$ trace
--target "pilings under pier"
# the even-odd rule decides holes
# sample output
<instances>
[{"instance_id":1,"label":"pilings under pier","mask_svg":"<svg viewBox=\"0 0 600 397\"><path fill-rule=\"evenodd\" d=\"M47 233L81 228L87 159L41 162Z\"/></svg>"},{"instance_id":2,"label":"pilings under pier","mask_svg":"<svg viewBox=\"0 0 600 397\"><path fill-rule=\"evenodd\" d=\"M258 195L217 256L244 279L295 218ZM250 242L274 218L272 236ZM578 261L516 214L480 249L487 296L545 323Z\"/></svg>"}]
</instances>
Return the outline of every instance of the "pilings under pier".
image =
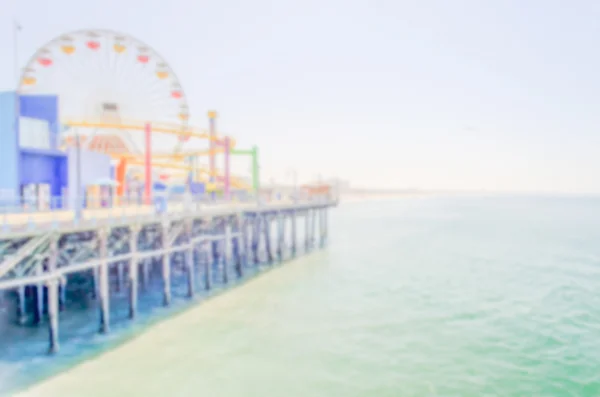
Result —
<instances>
[{"instance_id":1,"label":"pilings under pier","mask_svg":"<svg viewBox=\"0 0 600 397\"><path fill-rule=\"evenodd\" d=\"M150 293L150 283L158 277L162 286L162 305L169 306L172 302L172 277L175 270L186 276L187 298L194 298L199 288L210 291L216 283L228 285L236 278L241 278L254 267L279 263L299 255L299 239L304 253L325 245L328 237L327 212L336 202L308 202L289 205L263 205L240 209L235 207L165 214L141 219L119 219L91 225L80 224L40 233L0 235L0 295L14 302L15 323L38 326L46 322L49 333L49 352L56 353L59 349L59 317L67 305L66 296L72 293L77 280L83 280L83 286L78 289L80 295L95 302L99 312L99 333L110 333L111 294L127 293L128 318L134 320L137 316L140 294ZM304 218L304 229L298 230L298 218Z\"/></svg>"}]
</instances>

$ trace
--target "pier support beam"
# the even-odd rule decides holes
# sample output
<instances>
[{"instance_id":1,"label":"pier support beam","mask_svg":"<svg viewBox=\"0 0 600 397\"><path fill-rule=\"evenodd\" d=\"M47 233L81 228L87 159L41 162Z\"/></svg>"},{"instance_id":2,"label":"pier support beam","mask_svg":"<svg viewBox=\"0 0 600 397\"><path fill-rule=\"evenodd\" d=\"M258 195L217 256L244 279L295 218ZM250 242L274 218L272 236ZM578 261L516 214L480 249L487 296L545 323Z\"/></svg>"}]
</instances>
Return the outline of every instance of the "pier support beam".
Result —
<instances>
[{"instance_id":1,"label":"pier support beam","mask_svg":"<svg viewBox=\"0 0 600 397\"><path fill-rule=\"evenodd\" d=\"M98 270L98 278L100 301L100 333L109 333L110 315L110 304L109 285L108 262L108 251L107 246L108 234L109 234L107 229L102 228L98 230L97 235L99 246L99 256L101 260Z\"/></svg>"},{"instance_id":2,"label":"pier support beam","mask_svg":"<svg viewBox=\"0 0 600 397\"><path fill-rule=\"evenodd\" d=\"M193 232L193 221L189 220L185 222L186 237L188 246L185 251L185 265L187 272L187 284L188 289L187 294L189 298L193 298L195 294L195 272L194 255Z\"/></svg>"},{"instance_id":3,"label":"pier support beam","mask_svg":"<svg viewBox=\"0 0 600 397\"><path fill-rule=\"evenodd\" d=\"M224 239L222 243L222 253L223 275L223 283L227 284L229 280L229 268L231 256L230 254L231 250L232 235L231 218L226 216L222 221L222 226L218 229L224 233Z\"/></svg>"},{"instance_id":4,"label":"pier support beam","mask_svg":"<svg viewBox=\"0 0 600 397\"><path fill-rule=\"evenodd\" d=\"M276 216L277 228L277 253L278 261L282 263L284 256L285 232L285 218L283 212L279 211Z\"/></svg>"},{"instance_id":5,"label":"pier support beam","mask_svg":"<svg viewBox=\"0 0 600 397\"><path fill-rule=\"evenodd\" d=\"M247 216L243 215L241 223L241 237L240 235L241 243L242 247L243 245L242 262L242 267L244 268L248 267L250 259L249 255L250 251L250 242L249 238L251 234L249 231L249 220Z\"/></svg>"},{"instance_id":6,"label":"pier support beam","mask_svg":"<svg viewBox=\"0 0 600 397\"><path fill-rule=\"evenodd\" d=\"M209 291L212 287L212 271L213 259L212 250L213 244L209 240L208 242L204 241L202 244L202 248L203 256L205 260L204 264L205 268L205 289ZM213 221L212 219L207 219L206 224L212 227ZM205 229L204 232L210 236L211 234L211 229Z\"/></svg>"},{"instance_id":7,"label":"pier support beam","mask_svg":"<svg viewBox=\"0 0 600 397\"><path fill-rule=\"evenodd\" d=\"M314 207L311 211L311 220L310 225L311 223L310 243L311 247L315 248L316 244L316 233L317 215L318 209Z\"/></svg>"},{"instance_id":8,"label":"pier support beam","mask_svg":"<svg viewBox=\"0 0 600 397\"><path fill-rule=\"evenodd\" d=\"M259 251L260 249L261 225L262 219L258 213L253 215L252 236L251 235L252 242L252 249L254 264L258 266L260 263Z\"/></svg>"},{"instance_id":9,"label":"pier support beam","mask_svg":"<svg viewBox=\"0 0 600 397\"><path fill-rule=\"evenodd\" d=\"M212 287L212 266L211 243L209 242L207 243L203 243L201 250L203 255L204 262L205 284L205 290L209 291Z\"/></svg>"},{"instance_id":10,"label":"pier support beam","mask_svg":"<svg viewBox=\"0 0 600 397\"><path fill-rule=\"evenodd\" d=\"M171 274L170 257L170 253L164 252L162 256L163 296L163 306L169 306L171 302ZM170 222L167 221L162 223L161 238L161 247L163 250L168 248L168 239L170 226Z\"/></svg>"},{"instance_id":11,"label":"pier support beam","mask_svg":"<svg viewBox=\"0 0 600 397\"><path fill-rule=\"evenodd\" d=\"M140 227L137 225L130 226L130 240L129 242L131 257L129 265L129 318L132 319L136 318L138 298L139 274L138 246L138 240Z\"/></svg>"},{"instance_id":12,"label":"pier support beam","mask_svg":"<svg viewBox=\"0 0 600 397\"><path fill-rule=\"evenodd\" d=\"M44 284L38 283L36 286L36 308L34 322L35 324L39 324L42 320L44 316ZM41 261L36 264L35 273L36 276L41 276L43 273L43 266Z\"/></svg>"},{"instance_id":13,"label":"pier support beam","mask_svg":"<svg viewBox=\"0 0 600 397\"><path fill-rule=\"evenodd\" d=\"M242 232L244 225L241 215L239 214L233 217L233 221L235 225L235 229L236 237L233 238L233 255L235 263L235 266L238 278L243 277L243 259L242 254L244 243L244 233Z\"/></svg>"},{"instance_id":14,"label":"pier support beam","mask_svg":"<svg viewBox=\"0 0 600 397\"><path fill-rule=\"evenodd\" d=\"M25 325L27 318L26 309L25 286L20 286L17 291L18 295L17 314L17 320L20 325Z\"/></svg>"},{"instance_id":15,"label":"pier support beam","mask_svg":"<svg viewBox=\"0 0 600 397\"><path fill-rule=\"evenodd\" d=\"M305 251L308 252L310 248L310 234L311 230L310 223L310 209L306 209L304 213L305 223L305 231L304 229L305 235Z\"/></svg>"},{"instance_id":16,"label":"pier support beam","mask_svg":"<svg viewBox=\"0 0 600 397\"><path fill-rule=\"evenodd\" d=\"M320 241L321 247L325 246L327 242L327 223L328 209L323 207L320 211Z\"/></svg>"},{"instance_id":17,"label":"pier support beam","mask_svg":"<svg viewBox=\"0 0 600 397\"><path fill-rule=\"evenodd\" d=\"M214 240L210 243L211 249L211 255L212 265L218 269L220 256L219 258L220 251L219 242L220 241ZM210 228L208 232L211 236L215 236L218 232L220 227L219 218L213 218L209 224Z\"/></svg>"},{"instance_id":18,"label":"pier support beam","mask_svg":"<svg viewBox=\"0 0 600 397\"><path fill-rule=\"evenodd\" d=\"M269 215L264 213L263 217L264 227L265 227L264 234L266 243L265 246L267 257L267 261L271 266L273 263L273 257L271 247L271 220Z\"/></svg>"},{"instance_id":19,"label":"pier support beam","mask_svg":"<svg viewBox=\"0 0 600 397\"><path fill-rule=\"evenodd\" d=\"M49 353L52 354L57 353L59 349L59 298L58 293L59 283L59 279L52 279L47 282L48 297L49 343ZM55 274L57 268L58 252L58 235L50 237L50 242L47 273Z\"/></svg>"},{"instance_id":20,"label":"pier support beam","mask_svg":"<svg viewBox=\"0 0 600 397\"><path fill-rule=\"evenodd\" d=\"M297 252L297 212L294 208L291 212L291 251L292 257L295 257Z\"/></svg>"},{"instance_id":21,"label":"pier support beam","mask_svg":"<svg viewBox=\"0 0 600 397\"><path fill-rule=\"evenodd\" d=\"M142 283L142 287L144 291L148 291L150 287L151 281L150 282L151 275L151 271L150 267L154 259L152 258L143 258L141 266ZM148 237L151 232L148 228L141 227L140 232L140 238L147 241Z\"/></svg>"},{"instance_id":22,"label":"pier support beam","mask_svg":"<svg viewBox=\"0 0 600 397\"><path fill-rule=\"evenodd\" d=\"M329 235L329 220L328 222L329 214L329 210L330 209L326 208L324 210L324 222L325 238L325 242L328 243Z\"/></svg>"}]
</instances>

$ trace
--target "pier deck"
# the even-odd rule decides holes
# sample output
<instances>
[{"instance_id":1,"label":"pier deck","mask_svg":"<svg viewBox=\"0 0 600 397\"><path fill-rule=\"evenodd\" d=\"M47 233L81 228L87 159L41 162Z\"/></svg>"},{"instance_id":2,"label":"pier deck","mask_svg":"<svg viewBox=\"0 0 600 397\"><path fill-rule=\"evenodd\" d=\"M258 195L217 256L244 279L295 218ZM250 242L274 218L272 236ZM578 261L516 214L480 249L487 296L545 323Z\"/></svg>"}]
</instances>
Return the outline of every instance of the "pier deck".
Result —
<instances>
[{"instance_id":1,"label":"pier deck","mask_svg":"<svg viewBox=\"0 0 600 397\"><path fill-rule=\"evenodd\" d=\"M192 203L188 205L180 203L170 203L163 213L157 214L156 207L149 205L129 205L103 209L87 209L83 211L80 221L75 219L75 212L71 210L45 211L4 213L0 214L0 221L2 225L0 229L0 239L40 233L40 231L93 229L102 225L108 225L146 222L154 219L158 216L176 216L195 214L220 215L228 212L265 211L286 207L294 207L294 203L290 201L279 201L271 204L259 205L255 203L212 203L208 204L200 203ZM299 208L308 203L298 203Z\"/></svg>"}]
</instances>

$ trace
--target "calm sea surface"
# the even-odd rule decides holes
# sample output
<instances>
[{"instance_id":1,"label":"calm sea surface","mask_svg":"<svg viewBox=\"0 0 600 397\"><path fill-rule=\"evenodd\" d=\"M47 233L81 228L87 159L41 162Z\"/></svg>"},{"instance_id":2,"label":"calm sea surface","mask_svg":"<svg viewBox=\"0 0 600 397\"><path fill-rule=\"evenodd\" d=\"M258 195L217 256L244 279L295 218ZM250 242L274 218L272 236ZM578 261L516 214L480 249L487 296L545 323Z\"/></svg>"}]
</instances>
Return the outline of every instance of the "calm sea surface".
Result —
<instances>
[{"instance_id":1,"label":"calm sea surface","mask_svg":"<svg viewBox=\"0 0 600 397\"><path fill-rule=\"evenodd\" d=\"M331 240L327 249L290 263L150 329L136 339L30 390L32 396L203 396L220 397L255 396L293 397L504 396L600 396L600 200L564 198L506 198L440 198L346 204L334 211L330 219Z\"/></svg>"}]
</instances>

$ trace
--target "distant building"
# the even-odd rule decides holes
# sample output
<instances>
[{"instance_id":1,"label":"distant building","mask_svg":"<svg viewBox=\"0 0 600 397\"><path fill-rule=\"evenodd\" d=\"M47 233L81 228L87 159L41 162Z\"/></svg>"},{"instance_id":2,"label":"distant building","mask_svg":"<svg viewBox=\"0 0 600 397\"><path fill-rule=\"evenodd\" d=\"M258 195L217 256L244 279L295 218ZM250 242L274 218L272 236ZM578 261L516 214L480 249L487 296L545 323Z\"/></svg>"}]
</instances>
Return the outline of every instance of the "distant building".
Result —
<instances>
[{"instance_id":1,"label":"distant building","mask_svg":"<svg viewBox=\"0 0 600 397\"><path fill-rule=\"evenodd\" d=\"M307 183L306 185L316 185L325 184L330 186L334 189L341 192L349 190L351 186L349 181L339 178L328 178L320 181L315 181Z\"/></svg>"}]
</instances>

